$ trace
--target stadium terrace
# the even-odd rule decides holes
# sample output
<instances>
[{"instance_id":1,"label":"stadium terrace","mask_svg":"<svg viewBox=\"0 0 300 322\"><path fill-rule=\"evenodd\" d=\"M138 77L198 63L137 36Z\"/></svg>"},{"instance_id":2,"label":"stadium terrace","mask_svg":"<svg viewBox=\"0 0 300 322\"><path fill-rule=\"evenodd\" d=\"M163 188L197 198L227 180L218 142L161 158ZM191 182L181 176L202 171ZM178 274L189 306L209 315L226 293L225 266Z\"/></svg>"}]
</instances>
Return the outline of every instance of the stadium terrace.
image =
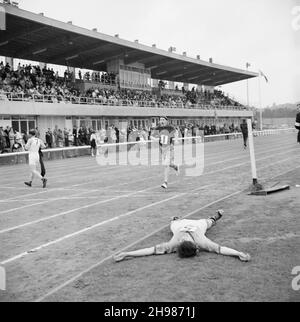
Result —
<instances>
[{"instance_id":1,"label":"stadium terrace","mask_svg":"<svg viewBox=\"0 0 300 322\"><path fill-rule=\"evenodd\" d=\"M156 125L161 114L167 116L183 135L189 131L204 130L206 135L213 134L235 132L244 118L253 117L253 111L221 91L218 86L257 77L256 73L220 65L197 58L188 57L186 53L178 54L171 47L168 51L159 49L154 45L148 46L122 39L117 35L113 36L75 26L71 22L65 23L46 17L42 14L35 14L21 9L9 3L0 3L0 10L5 13L5 30L0 33L0 56L5 57L5 61L0 62L0 133L1 151L13 152L15 144L19 144L15 149L21 152L30 128L38 128L38 134L44 141L48 133L48 147L59 147L85 144L92 130L98 132L103 131L106 140L110 142L119 142L121 132L125 138L133 131L143 132L147 140L150 129ZM61 76L54 66L64 67L65 71ZM18 63L20 59L28 61L27 65Z\"/></svg>"}]
</instances>

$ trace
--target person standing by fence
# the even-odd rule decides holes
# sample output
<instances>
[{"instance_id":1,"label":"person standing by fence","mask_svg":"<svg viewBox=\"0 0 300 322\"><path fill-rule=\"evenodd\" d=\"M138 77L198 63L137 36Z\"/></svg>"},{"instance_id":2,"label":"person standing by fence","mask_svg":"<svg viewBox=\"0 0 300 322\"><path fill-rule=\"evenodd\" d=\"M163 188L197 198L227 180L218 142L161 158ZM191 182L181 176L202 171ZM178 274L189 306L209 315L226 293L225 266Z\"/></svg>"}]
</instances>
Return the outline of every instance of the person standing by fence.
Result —
<instances>
[{"instance_id":1,"label":"person standing by fence","mask_svg":"<svg viewBox=\"0 0 300 322\"><path fill-rule=\"evenodd\" d=\"M243 122L240 127L243 135L244 143L244 149L248 148L247 147L248 133L248 128L246 120L244 118Z\"/></svg>"},{"instance_id":2,"label":"person standing by fence","mask_svg":"<svg viewBox=\"0 0 300 322\"><path fill-rule=\"evenodd\" d=\"M298 111L296 118L295 127L298 131L299 129L297 140L297 141L300 145L300 102L297 106L297 113Z\"/></svg>"}]
</instances>

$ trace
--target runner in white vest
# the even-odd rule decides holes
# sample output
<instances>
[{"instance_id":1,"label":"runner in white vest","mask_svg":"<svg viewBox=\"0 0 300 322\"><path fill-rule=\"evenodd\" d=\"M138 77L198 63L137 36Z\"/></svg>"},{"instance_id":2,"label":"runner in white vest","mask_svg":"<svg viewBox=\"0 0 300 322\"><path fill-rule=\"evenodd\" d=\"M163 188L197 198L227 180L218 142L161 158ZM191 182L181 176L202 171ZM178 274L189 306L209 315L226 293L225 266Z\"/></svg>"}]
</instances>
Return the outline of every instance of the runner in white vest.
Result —
<instances>
[{"instance_id":1,"label":"runner in white vest","mask_svg":"<svg viewBox=\"0 0 300 322\"><path fill-rule=\"evenodd\" d=\"M45 188L46 187L47 179L42 177L40 173L37 170L37 166L39 163L39 152L40 148L44 148L46 147L42 140L36 137L36 131L34 130L30 130L29 133L30 138L29 139L25 147L25 148L29 153L29 160L30 176L30 180L24 184L30 187L32 186L32 182L35 176L42 180L43 188Z\"/></svg>"}]
</instances>

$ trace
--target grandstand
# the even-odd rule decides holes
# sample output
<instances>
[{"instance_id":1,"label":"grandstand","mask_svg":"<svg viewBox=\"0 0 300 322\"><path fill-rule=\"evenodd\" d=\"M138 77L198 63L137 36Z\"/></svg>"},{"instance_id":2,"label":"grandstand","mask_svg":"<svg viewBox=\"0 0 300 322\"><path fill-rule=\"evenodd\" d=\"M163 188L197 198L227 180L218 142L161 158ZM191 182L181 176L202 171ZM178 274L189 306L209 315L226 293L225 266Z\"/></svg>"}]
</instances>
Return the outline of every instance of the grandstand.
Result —
<instances>
[{"instance_id":1,"label":"grandstand","mask_svg":"<svg viewBox=\"0 0 300 322\"><path fill-rule=\"evenodd\" d=\"M28 151L0 154L0 302L29 301L77 301L124 302L174 302L180 303L216 301L299 301L299 294L293 287L293 273L299 264L299 202L300 152L293 126L288 128L249 132L250 150L244 149L240 127L241 119L254 117L254 111L219 90L219 85L246 80L258 76L254 73L209 62L168 51L106 35L94 30L88 30L23 10L7 0L0 7L0 13L6 13L6 31L0 31L0 149L14 141L22 144L29 129L37 128L37 135L46 140L47 148L42 151L48 184L45 190L37 179L32 186L24 185L28 172ZM219 208L225 211L223 218L209 233L208 237L220 244L250 253L252 260L247 263L212 253L200 252L195 259L183 260L176 256L152 256L116 263L112 260L115 254L160 244L170 236L169 226L170 218L205 219L215 214ZM174 158L183 156L179 171L170 174L168 189L161 189L163 173L157 141L150 134L160 116L166 116L175 126ZM256 177L265 188L275 188L281 183L292 188L281 193L263 197L249 194L249 186ZM95 129L100 139L97 149L92 146L89 135ZM66 72L59 74L54 67L59 65Z\"/></svg>"},{"instance_id":2,"label":"grandstand","mask_svg":"<svg viewBox=\"0 0 300 322\"><path fill-rule=\"evenodd\" d=\"M194 58L159 49L155 45L151 47L121 39L118 35L112 36L106 35L94 30L89 30L75 26L71 22L65 23L23 10L9 3L0 4L6 15L6 30L0 33L0 55L7 58L0 64L0 126L8 126L21 133L27 133L30 127L38 127L43 139L48 128L54 129L56 125L61 129L71 129L83 127L96 130L107 129L113 125L120 130L132 127L147 129L156 124L158 117L162 115L169 116L172 123L176 125L195 124L202 128L213 125L219 128L225 124L237 126L242 118L253 117L253 111L235 101L216 88L221 85L257 77L256 73L220 65ZM62 77L46 64L63 66L67 69ZM33 62L23 65L14 63L15 58ZM82 74L81 70L92 71Z\"/></svg>"}]
</instances>

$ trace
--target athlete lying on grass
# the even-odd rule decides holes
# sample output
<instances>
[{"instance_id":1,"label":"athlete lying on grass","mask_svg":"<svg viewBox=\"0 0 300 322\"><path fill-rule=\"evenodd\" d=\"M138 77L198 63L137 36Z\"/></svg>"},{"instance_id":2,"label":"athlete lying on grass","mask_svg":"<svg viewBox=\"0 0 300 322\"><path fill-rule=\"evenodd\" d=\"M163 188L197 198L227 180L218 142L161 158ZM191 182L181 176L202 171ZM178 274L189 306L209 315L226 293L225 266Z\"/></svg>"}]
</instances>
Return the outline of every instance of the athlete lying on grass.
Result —
<instances>
[{"instance_id":1,"label":"athlete lying on grass","mask_svg":"<svg viewBox=\"0 0 300 322\"><path fill-rule=\"evenodd\" d=\"M238 257L241 261L246 262L250 261L251 258L249 254L240 252L230 248L218 245L206 237L205 235L208 230L215 225L217 221L221 218L224 212L223 210L218 210L216 215L208 219L195 220L181 219L177 217L172 218L170 227L173 234L172 239L168 242L152 247L129 252L123 252L114 256L114 260L118 262L131 257L140 257L144 256L170 254L174 252L178 253L179 257L184 258L196 256L197 252L202 251L214 252L221 255Z\"/></svg>"}]
</instances>

